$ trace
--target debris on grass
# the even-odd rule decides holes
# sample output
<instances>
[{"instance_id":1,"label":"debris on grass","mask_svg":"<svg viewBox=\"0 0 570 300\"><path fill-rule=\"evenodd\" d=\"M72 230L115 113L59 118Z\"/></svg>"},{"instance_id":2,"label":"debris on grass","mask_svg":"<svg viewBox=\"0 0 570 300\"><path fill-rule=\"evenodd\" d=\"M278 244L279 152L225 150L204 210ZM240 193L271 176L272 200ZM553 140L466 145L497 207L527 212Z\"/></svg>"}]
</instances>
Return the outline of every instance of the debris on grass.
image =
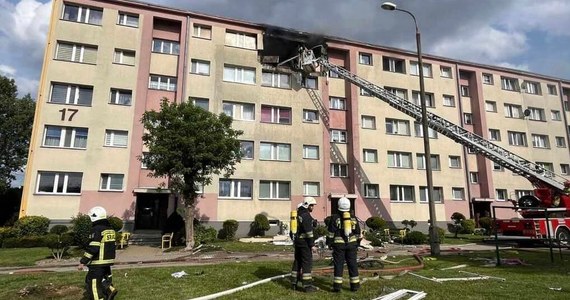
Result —
<instances>
[{"instance_id":1,"label":"debris on grass","mask_svg":"<svg viewBox=\"0 0 570 300\"><path fill-rule=\"evenodd\" d=\"M190 275L188 274L184 271L179 271L181 272L176 272L171 274L172 277L176 278L180 278L187 275Z\"/></svg>"},{"instance_id":2,"label":"debris on grass","mask_svg":"<svg viewBox=\"0 0 570 300\"><path fill-rule=\"evenodd\" d=\"M76 295L80 295L85 290L77 286L57 286L50 282L48 285L42 286L36 284L34 285L26 286L18 291L19 298L25 298L30 297L37 300L37 297L41 297L41 299L54 299Z\"/></svg>"},{"instance_id":3,"label":"debris on grass","mask_svg":"<svg viewBox=\"0 0 570 300\"><path fill-rule=\"evenodd\" d=\"M449 270L463 268L468 267L468 265L466 264L460 264L462 265L458 265L445 268L439 269L442 270Z\"/></svg>"},{"instance_id":4,"label":"debris on grass","mask_svg":"<svg viewBox=\"0 0 570 300\"><path fill-rule=\"evenodd\" d=\"M481 280L494 279L502 281L506 281L506 279L504 278L497 277L485 275L463 271L458 271L458 272L470 275L473 275L469 277L458 277L444 278L428 277L424 276L411 272L409 272L409 274L420 278L440 283L442 283L446 281L466 281Z\"/></svg>"},{"instance_id":5,"label":"debris on grass","mask_svg":"<svg viewBox=\"0 0 570 300\"><path fill-rule=\"evenodd\" d=\"M556 291L560 291L563 289L560 287L551 287L548 289Z\"/></svg>"}]
</instances>

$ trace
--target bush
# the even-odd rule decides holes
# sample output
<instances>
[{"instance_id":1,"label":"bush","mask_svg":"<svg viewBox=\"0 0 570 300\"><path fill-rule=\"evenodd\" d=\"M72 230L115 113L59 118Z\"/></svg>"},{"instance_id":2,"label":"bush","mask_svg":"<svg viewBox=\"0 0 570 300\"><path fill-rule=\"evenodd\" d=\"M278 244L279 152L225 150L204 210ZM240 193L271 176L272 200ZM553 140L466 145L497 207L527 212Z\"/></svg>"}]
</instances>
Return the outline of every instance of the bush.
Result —
<instances>
[{"instance_id":1,"label":"bush","mask_svg":"<svg viewBox=\"0 0 570 300\"><path fill-rule=\"evenodd\" d=\"M383 232L376 230L377 231L364 232L364 238L369 241L371 246L376 246L378 246L376 247L383 246L382 236L383 238Z\"/></svg>"},{"instance_id":2,"label":"bush","mask_svg":"<svg viewBox=\"0 0 570 300\"><path fill-rule=\"evenodd\" d=\"M73 244L78 246L79 248L84 249L86 248L89 242L90 238L91 230L92 226L91 221L88 215L79 213L76 217L72 217L71 221L72 225L73 239Z\"/></svg>"},{"instance_id":3,"label":"bush","mask_svg":"<svg viewBox=\"0 0 570 300\"><path fill-rule=\"evenodd\" d=\"M67 226L63 225L56 225L52 227L49 232L51 234L61 235L69 231L69 229Z\"/></svg>"},{"instance_id":4,"label":"bush","mask_svg":"<svg viewBox=\"0 0 570 300\"><path fill-rule=\"evenodd\" d=\"M387 223L383 218L376 216L372 216L366 220L366 226L370 228L372 232L373 231L377 231L385 229L383 228L388 228L388 224Z\"/></svg>"},{"instance_id":5,"label":"bush","mask_svg":"<svg viewBox=\"0 0 570 300\"><path fill-rule=\"evenodd\" d=\"M403 242L406 244L416 245L421 244L425 244L427 240L427 236L423 233L418 231L410 231L404 238Z\"/></svg>"},{"instance_id":6,"label":"bush","mask_svg":"<svg viewBox=\"0 0 570 300\"><path fill-rule=\"evenodd\" d=\"M15 237L15 233L12 227L0 227L0 247L5 239Z\"/></svg>"},{"instance_id":7,"label":"bush","mask_svg":"<svg viewBox=\"0 0 570 300\"><path fill-rule=\"evenodd\" d=\"M50 222L50 221L47 217L39 216L24 216L16 221L13 228L17 237L32 236L39 236L47 234Z\"/></svg>"},{"instance_id":8,"label":"bush","mask_svg":"<svg viewBox=\"0 0 570 300\"><path fill-rule=\"evenodd\" d=\"M462 228L461 233L468 234L473 234L475 229L475 221L472 219L464 219L466 220L462 220L461 224Z\"/></svg>"},{"instance_id":9,"label":"bush","mask_svg":"<svg viewBox=\"0 0 570 300\"><path fill-rule=\"evenodd\" d=\"M436 228L438 232L438 236L440 244L444 243L445 239L445 235L446 233L445 229L438 227L436 227Z\"/></svg>"},{"instance_id":10,"label":"bush","mask_svg":"<svg viewBox=\"0 0 570 300\"><path fill-rule=\"evenodd\" d=\"M254 219L254 220L251 224L251 229L249 235L252 236L265 236L265 232L270 229L270 226L268 218L263 214L257 214Z\"/></svg>"},{"instance_id":11,"label":"bush","mask_svg":"<svg viewBox=\"0 0 570 300\"><path fill-rule=\"evenodd\" d=\"M328 233L327 227L323 225L318 225L314 230L315 239L325 236L326 237Z\"/></svg>"},{"instance_id":12,"label":"bush","mask_svg":"<svg viewBox=\"0 0 570 300\"><path fill-rule=\"evenodd\" d=\"M110 222L111 226L116 232L120 231L123 227L123 223L122 219L119 218L114 216L110 216L109 218L108 216L108 221Z\"/></svg>"},{"instance_id":13,"label":"bush","mask_svg":"<svg viewBox=\"0 0 570 300\"><path fill-rule=\"evenodd\" d=\"M51 251L53 257L57 260L61 260L64 255L66 254L70 247L73 242L73 236L69 234L64 234L60 235L56 234L49 234L44 238L45 244Z\"/></svg>"},{"instance_id":14,"label":"bush","mask_svg":"<svg viewBox=\"0 0 570 300\"><path fill-rule=\"evenodd\" d=\"M219 234L219 238L225 240L234 240L239 224L236 220L231 219L223 222L222 229L220 229Z\"/></svg>"},{"instance_id":15,"label":"bush","mask_svg":"<svg viewBox=\"0 0 570 300\"><path fill-rule=\"evenodd\" d=\"M462 221L466 219L464 215L463 214L458 212L454 212L451 217L454 223L453 226L453 231L455 235L455 238L457 238L457 234L462 231Z\"/></svg>"},{"instance_id":16,"label":"bush","mask_svg":"<svg viewBox=\"0 0 570 300\"><path fill-rule=\"evenodd\" d=\"M24 236L22 237L14 237L5 239L2 244L3 248L28 248L41 247L45 247L46 243L44 237L45 236Z\"/></svg>"},{"instance_id":17,"label":"bush","mask_svg":"<svg viewBox=\"0 0 570 300\"><path fill-rule=\"evenodd\" d=\"M195 243L205 244L214 242L216 240L217 232L214 228L210 227L207 227L201 224L200 225L194 228L194 239Z\"/></svg>"},{"instance_id":18,"label":"bush","mask_svg":"<svg viewBox=\"0 0 570 300\"><path fill-rule=\"evenodd\" d=\"M493 219L489 217L481 217L479 220L479 222L480 226L486 230L486 234L490 234L494 231L492 231L493 227Z\"/></svg>"}]
</instances>

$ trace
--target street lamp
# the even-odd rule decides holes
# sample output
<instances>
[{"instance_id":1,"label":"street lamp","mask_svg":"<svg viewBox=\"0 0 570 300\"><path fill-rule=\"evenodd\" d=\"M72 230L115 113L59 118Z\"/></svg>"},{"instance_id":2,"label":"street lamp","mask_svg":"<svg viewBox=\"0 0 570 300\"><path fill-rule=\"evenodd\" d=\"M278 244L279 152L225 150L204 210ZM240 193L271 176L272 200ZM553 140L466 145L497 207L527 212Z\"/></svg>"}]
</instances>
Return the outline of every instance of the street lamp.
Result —
<instances>
[{"instance_id":1,"label":"street lamp","mask_svg":"<svg viewBox=\"0 0 570 300\"><path fill-rule=\"evenodd\" d=\"M430 220L429 225L429 230L431 254L435 256L440 254L440 248L438 236L438 232L436 229L436 222L435 205L433 197L433 182L430 147L429 134L428 130L427 109L425 99L425 92L421 44L421 37L415 16L409 11L397 8L396 4L389 2L384 2L381 6L382 9L390 11L400 11L406 13L411 16L414 22L416 31L417 56L418 60L418 66L420 89L420 100L422 115L422 125L424 148L424 156L426 168L427 188L427 192L429 207L429 216Z\"/></svg>"}]
</instances>

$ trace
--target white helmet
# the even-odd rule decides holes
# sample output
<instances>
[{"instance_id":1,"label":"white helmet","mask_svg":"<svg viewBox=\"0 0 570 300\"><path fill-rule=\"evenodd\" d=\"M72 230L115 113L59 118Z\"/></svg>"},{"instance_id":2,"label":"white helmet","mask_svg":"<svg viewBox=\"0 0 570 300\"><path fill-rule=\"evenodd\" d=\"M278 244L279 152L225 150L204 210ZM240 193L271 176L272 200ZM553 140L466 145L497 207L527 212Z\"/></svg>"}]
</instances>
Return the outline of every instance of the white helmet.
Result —
<instances>
[{"instance_id":1,"label":"white helmet","mask_svg":"<svg viewBox=\"0 0 570 300\"><path fill-rule=\"evenodd\" d=\"M304 204L302 201L301 204L300 202L297 206L297 209L305 205Z\"/></svg>"},{"instance_id":2,"label":"white helmet","mask_svg":"<svg viewBox=\"0 0 570 300\"><path fill-rule=\"evenodd\" d=\"M106 210L102 207L98 206L91 208L88 213L89 216L92 222L93 222L107 218L107 214Z\"/></svg>"},{"instance_id":3,"label":"white helmet","mask_svg":"<svg viewBox=\"0 0 570 300\"><path fill-rule=\"evenodd\" d=\"M344 212L346 212L350 210L350 201L349 199L345 197L340 197L338 201L338 210Z\"/></svg>"},{"instance_id":4,"label":"white helmet","mask_svg":"<svg viewBox=\"0 0 570 300\"><path fill-rule=\"evenodd\" d=\"M317 203L314 197L308 196L306 197L304 197L303 206L307 208L311 205L316 205Z\"/></svg>"}]
</instances>

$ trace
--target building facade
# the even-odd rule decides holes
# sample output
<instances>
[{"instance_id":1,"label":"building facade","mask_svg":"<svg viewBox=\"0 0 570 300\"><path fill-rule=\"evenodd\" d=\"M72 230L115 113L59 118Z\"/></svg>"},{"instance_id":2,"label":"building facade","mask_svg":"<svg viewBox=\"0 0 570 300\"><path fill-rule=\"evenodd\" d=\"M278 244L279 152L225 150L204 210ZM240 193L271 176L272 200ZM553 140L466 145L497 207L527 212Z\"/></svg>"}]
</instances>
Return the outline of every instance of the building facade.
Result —
<instances>
[{"instance_id":1,"label":"building facade","mask_svg":"<svg viewBox=\"0 0 570 300\"><path fill-rule=\"evenodd\" d=\"M231 179L215 178L212 185L204 186L195 217L216 227L228 218L248 225L258 213L265 213L273 224L288 220L290 211L307 195L316 197L318 202L314 215L321 220L333 210L339 197L346 196L352 200L356 214L362 220L378 215L400 226L403 219L414 220L424 227L429 219L421 124L332 73L322 76L302 76L283 60L294 55L297 45L317 39L326 47L329 61L416 104L420 103L417 59L415 53L332 37L326 37L126 0L54 0L40 84L20 215L42 215L62 224L95 205L105 206L109 213L124 219L132 230L163 229L167 218L181 205L168 189L166 179L148 177L149 171L138 159L146 152L141 139L144 130L139 120L145 110L158 109L162 97L176 102L190 101L214 113L226 113L234 118L233 127L243 130L242 147L244 156ZM426 104L430 111L556 173L568 176L570 169L568 143L570 107L570 81L520 71L425 55L423 71L425 76ZM430 129L436 215L440 223L448 222L453 212L475 217L489 215L493 205L507 205L506 201L533 192L530 182ZM512 216L513 212L507 209L498 211L500 217Z\"/></svg>"}]
</instances>

